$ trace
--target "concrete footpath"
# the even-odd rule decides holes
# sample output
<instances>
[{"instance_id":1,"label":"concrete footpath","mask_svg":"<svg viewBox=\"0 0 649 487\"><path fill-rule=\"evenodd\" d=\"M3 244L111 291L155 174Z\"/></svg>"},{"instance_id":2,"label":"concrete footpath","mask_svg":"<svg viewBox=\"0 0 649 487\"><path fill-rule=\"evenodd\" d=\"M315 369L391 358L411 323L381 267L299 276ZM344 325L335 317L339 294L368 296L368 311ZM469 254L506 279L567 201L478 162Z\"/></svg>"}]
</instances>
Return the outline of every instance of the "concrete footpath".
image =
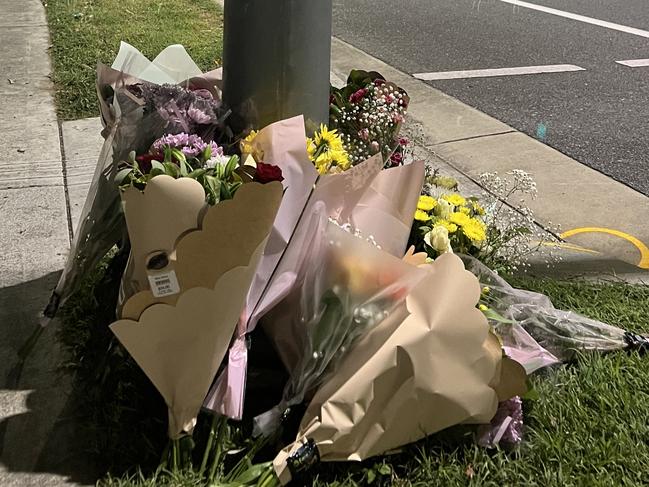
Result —
<instances>
[{"instance_id":1,"label":"concrete footpath","mask_svg":"<svg viewBox=\"0 0 649 487\"><path fill-rule=\"evenodd\" d=\"M54 337L58 323L53 322L21 370L15 367L18 349L34 328L57 280L88 189L101 143L99 119L88 119L58 124L55 113L48 52L49 40L43 7L39 0L0 0L0 131L0 242L4 245L0 262L0 486L47 486L92 484L83 455L75 445L68 396L70 389L69 379L56 371L61 359ZM564 229L585 228L611 228L638 238L631 240L609 233L586 231L575 235L571 240L596 252L566 252L564 265L553 270L560 275L591 274L598 276L615 274L633 281L647 280L646 273L636 266L644 257L637 242L649 242L648 202L647 198L589 169L530 138L342 42L333 39L333 78L344 79L352 68L375 69L405 88L412 97L410 131L422 134L416 153L446 174L458 177L465 192L477 194L486 191L474 182L478 173L488 170L526 169L538 179L539 199L531 203L541 223L562 223Z\"/></svg>"},{"instance_id":2,"label":"concrete footpath","mask_svg":"<svg viewBox=\"0 0 649 487\"><path fill-rule=\"evenodd\" d=\"M581 247L584 251L562 249L565 262L555 269L555 273L565 276L575 274L610 274L623 275L634 281L648 281L649 257L649 198L493 118L396 69L339 39L334 39L332 46L332 70L336 76L343 78L353 69L375 70L405 89L411 97L408 120L421 136L416 141L429 157L428 161L443 172L454 172L465 176L466 186L476 188L477 177L484 172L497 172L501 175L514 169L524 169L536 179L539 197L526 203L534 211L538 224L547 229L561 224L561 235L574 249Z\"/></svg>"}]
</instances>

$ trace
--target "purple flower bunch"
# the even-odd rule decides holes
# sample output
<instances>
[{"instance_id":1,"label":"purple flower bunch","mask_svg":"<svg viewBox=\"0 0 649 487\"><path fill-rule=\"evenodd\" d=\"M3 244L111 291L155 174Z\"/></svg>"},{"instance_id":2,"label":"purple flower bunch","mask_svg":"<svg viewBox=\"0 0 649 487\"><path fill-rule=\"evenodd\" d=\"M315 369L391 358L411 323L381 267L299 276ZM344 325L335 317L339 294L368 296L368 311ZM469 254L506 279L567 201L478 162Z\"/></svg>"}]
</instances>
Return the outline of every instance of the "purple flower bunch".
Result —
<instances>
[{"instance_id":1,"label":"purple flower bunch","mask_svg":"<svg viewBox=\"0 0 649 487\"><path fill-rule=\"evenodd\" d=\"M223 148L212 142L207 143L197 135L182 132L178 134L168 134L156 140L151 147L151 153L163 153L166 146L167 147L178 149L188 158L197 158L204 153L209 144L211 151L211 157L223 156Z\"/></svg>"},{"instance_id":2,"label":"purple flower bunch","mask_svg":"<svg viewBox=\"0 0 649 487\"><path fill-rule=\"evenodd\" d=\"M500 443L508 444L513 446L521 443L523 435L523 418L522 401L520 397L516 396L499 404L497 411L490 424L480 428L478 442L482 447L494 447Z\"/></svg>"},{"instance_id":3,"label":"purple flower bunch","mask_svg":"<svg viewBox=\"0 0 649 487\"><path fill-rule=\"evenodd\" d=\"M129 91L145 101L144 108L145 114L157 114L165 124L165 132L177 132L194 133L204 136L213 134L215 127L221 123L225 117L226 112L219 100L214 98L211 92L204 89L190 90L177 85L155 85L148 82L129 86Z\"/></svg>"}]
</instances>

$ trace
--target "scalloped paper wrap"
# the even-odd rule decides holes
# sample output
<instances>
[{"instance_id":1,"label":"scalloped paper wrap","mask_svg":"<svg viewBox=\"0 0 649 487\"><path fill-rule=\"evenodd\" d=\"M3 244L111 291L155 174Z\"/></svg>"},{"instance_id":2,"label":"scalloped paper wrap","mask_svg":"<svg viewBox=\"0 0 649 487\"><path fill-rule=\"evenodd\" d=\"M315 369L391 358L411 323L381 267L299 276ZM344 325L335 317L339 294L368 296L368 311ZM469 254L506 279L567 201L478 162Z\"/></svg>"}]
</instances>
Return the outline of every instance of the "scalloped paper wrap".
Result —
<instances>
[{"instance_id":1,"label":"scalloped paper wrap","mask_svg":"<svg viewBox=\"0 0 649 487\"><path fill-rule=\"evenodd\" d=\"M111 325L111 329L160 392L169 408L169 436L174 439L192 431L203 400L226 353L282 198L282 185L278 181L263 185L256 183L245 183L236 193L234 199L221 202L204 210L197 197L199 189L203 202L205 195L199 183L189 179L175 179L165 176L157 176L150 181L145 191L124 195L125 209L133 251L132 260L134 272L148 272L144 266L150 252L163 251L168 257L167 265L155 272L173 272L179 288L174 294L157 297L148 289L133 295L124 305L121 319ZM199 228L187 228L194 217L198 219L204 213Z\"/></svg>"},{"instance_id":2,"label":"scalloped paper wrap","mask_svg":"<svg viewBox=\"0 0 649 487\"><path fill-rule=\"evenodd\" d=\"M516 363L503 357L500 344L490 332L486 318L476 307L480 294L479 281L465 267L457 256L445 254L429 266L429 272L408 295L403 305L356 343L330 378L315 394L303 418L296 442L280 452L274 462L275 470L283 485L291 481L290 458L309 441L315 445L321 461L359 461L391 451L448 427L463 423L487 423L493 418L499 401L525 391L525 372Z\"/></svg>"}]
</instances>

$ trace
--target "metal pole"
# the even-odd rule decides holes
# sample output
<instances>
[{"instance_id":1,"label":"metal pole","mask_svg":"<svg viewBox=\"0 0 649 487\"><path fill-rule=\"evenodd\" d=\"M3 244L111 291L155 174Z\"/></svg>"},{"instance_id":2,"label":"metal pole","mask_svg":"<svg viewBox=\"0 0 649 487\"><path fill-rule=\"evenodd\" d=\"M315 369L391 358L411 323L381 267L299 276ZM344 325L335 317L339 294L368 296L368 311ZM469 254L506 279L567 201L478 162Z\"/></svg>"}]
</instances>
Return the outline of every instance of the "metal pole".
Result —
<instances>
[{"instance_id":1,"label":"metal pole","mask_svg":"<svg viewBox=\"0 0 649 487\"><path fill-rule=\"evenodd\" d=\"M332 0L226 0L224 8L224 38L223 61L224 102L234 111L230 121L235 131L244 129L248 126L259 128L275 121L303 114L307 123L307 132L311 132L321 123L328 121L330 56L332 27Z\"/></svg>"}]
</instances>

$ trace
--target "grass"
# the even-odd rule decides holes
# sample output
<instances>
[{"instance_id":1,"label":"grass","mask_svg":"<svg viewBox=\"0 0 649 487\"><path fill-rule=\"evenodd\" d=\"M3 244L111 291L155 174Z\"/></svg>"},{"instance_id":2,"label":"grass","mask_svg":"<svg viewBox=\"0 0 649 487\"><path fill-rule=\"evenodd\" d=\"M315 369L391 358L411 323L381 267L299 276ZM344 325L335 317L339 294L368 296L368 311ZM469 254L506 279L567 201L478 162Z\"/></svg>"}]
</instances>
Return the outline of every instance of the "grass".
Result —
<instances>
[{"instance_id":1,"label":"grass","mask_svg":"<svg viewBox=\"0 0 649 487\"><path fill-rule=\"evenodd\" d=\"M66 120L99 116L95 83L95 74L97 61L110 65L118 52L120 41L125 41L140 49L150 60L170 44L182 44L203 72L219 66L222 46L222 17L220 9L213 0L46 0L46 9L52 44L53 78L56 88L56 100L59 119Z\"/></svg>"},{"instance_id":2,"label":"grass","mask_svg":"<svg viewBox=\"0 0 649 487\"><path fill-rule=\"evenodd\" d=\"M325 464L318 466L304 483L315 487L373 485L416 486L599 486L649 486L649 357L626 351L606 354L579 354L573 363L553 368L531 379L540 398L525 403L525 438L522 446L514 450L485 450L475 445L472 427L452 428L406 448L402 453L361 463ZM564 282L545 279L517 279L514 285L548 294L558 308L573 310L631 331L649 332L649 287L631 286L619 283L595 284L578 281ZM106 422L94 432L100 434L111 429L111 421L121 421L122 445L131 443L130 435L150 437L156 428L163 428L164 419L133 428L137 415L127 406L124 418L114 417L129 401L128 396L102 405L102 414L92 419ZM199 486L201 481L192 473L154 477L113 470L114 476L104 478L99 485L110 487ZM97 351L71 340L72 322L83 314L79 309L97 304L97 298L90 299L86 287L85 302L78 299L69 306L66 316L67 346L75 345L77 356L97 357ZM97 391L103 402L110 402L111 391ZM119 457L119 441L103 446L116 449ZM136 369L126 369L139 380ZM131 401L139 393L131 389ZM92 380L93 374L85 374L86 381ZM120 275L118 265L113 274Z\"/></svg>"}]
</instances>

